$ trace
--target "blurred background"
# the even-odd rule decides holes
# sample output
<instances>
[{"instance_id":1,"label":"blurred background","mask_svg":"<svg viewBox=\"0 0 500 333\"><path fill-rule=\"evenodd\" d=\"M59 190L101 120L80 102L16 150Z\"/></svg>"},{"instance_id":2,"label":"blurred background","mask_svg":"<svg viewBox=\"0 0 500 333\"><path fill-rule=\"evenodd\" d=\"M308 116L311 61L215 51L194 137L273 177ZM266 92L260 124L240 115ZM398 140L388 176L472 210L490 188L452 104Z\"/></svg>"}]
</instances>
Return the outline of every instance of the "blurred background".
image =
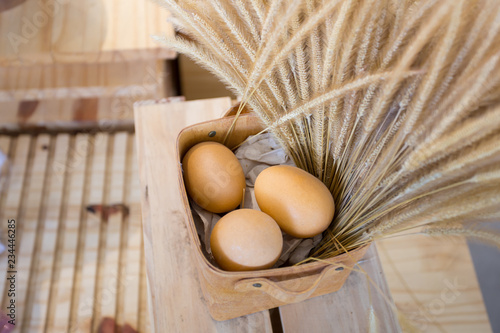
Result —
<instances>
[{"instance_id":1,"label":"blurred background","mask_svg":"<svg viewBox=\"0 0 500 333\"><path fill-rule=\"evenodd\" d=\"M17 248L17 330L29 332L150 332L145 263L141 225L140 193L134 129L134 102L160 99L165 103L188 103L185 101L226 97L234 102L236 98L208 72L182 56L153 41L151 35L173 35L174 31L167 21L169 14L151 1L86 0L82 1L56 0L0 0L0 218L2 222L0 232L0 270L4 277L8 269L7 220L15 220ZM422 331L451 332L500 332L500 267L498 250L479 244L469 244L464 240L433 240L417 235L402 239L389 239L377 244L387 281L396 304L402 313ZM2 277L0 285L0 303L6 309L8 284Z\"/></svg>"}]
</instances>

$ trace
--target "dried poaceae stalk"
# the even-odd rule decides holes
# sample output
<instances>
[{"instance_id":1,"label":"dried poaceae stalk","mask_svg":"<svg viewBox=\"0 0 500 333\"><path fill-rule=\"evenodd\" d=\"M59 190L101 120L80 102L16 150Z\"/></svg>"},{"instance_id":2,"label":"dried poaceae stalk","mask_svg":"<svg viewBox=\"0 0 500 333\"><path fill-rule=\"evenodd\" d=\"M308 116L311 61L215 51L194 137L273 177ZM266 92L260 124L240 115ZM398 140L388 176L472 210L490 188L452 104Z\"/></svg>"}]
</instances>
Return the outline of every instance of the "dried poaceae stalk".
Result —
<instances>
[{"instance_id":1,"label":"dried poaceae stalk","mask_svg":"<svg viewBox=\"0 0 500 333\"><path fill-rule=\"evenodd\" d=\"M175 38L160 38L171 47L186 54L218 76L256 113L297 165L319 178L329 187L336 203L336 215L322 242L312 255L318 258L328 257L384 237L423 227L426 234L469 235L498 245L498 236L478 229L451 227L449 223L468 220L489 221L498 216L500 197L500 3L496 0L269 0L215 0L211 1L159 0L173 15L172 21L178 33Z\"/></svg>"}]
</instances>

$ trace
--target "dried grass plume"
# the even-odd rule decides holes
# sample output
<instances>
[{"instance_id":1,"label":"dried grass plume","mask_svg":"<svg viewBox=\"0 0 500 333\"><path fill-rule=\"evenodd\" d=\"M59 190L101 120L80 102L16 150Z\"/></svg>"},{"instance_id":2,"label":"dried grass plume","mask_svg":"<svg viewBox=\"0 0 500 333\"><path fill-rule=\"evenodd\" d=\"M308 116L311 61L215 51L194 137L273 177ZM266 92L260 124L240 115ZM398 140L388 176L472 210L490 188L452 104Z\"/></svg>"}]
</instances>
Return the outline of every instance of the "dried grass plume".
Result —
<instances>
[{"instance_id":1,"label":"dried grass plume","mask_svg":"<svg viewBox=\"0 0 500 333\"><path fill-rule=\"evenodd\" d=\"M162 40L176 50L189 56L216 75L256 113L297 165L322 180L331 191L336 203L336 215L321 244L312 255L322 258L342 253L338 241L348 250L381 238L424 227L427 234L468 235L499 245L499 236L479 229L481 221L493 221L499 217L500 193L500 4L497 0L271 0L215 0L211 1L159 0L172 14L172 21L178 33L175 38Z\"/></svg>"}]
</instances>

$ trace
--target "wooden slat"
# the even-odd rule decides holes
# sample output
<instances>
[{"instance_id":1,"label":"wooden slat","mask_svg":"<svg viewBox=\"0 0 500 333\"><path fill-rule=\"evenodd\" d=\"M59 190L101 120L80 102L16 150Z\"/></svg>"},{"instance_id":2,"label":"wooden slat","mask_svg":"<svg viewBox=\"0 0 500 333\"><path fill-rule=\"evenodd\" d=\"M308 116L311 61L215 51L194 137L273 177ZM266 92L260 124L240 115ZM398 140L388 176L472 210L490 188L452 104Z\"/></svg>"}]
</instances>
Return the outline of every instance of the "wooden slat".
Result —
<instances>
[{"instance_id":1,"label":"wooden slat","mask_svg":"<svg viewBox=\"0 0 500 333\"><path fill-rule=\"evenodd\" d=\"M80 231L81 242L78 242L77 255L81 258L76 262L78 278L73 288L73 297L71 309L71 328L80 331L91 332L93 314L95 303L94 295L96 286L97 262L99 246L101 238L100 232L101 228L102 220L98 210L96 213L85 211L82 219L83 227ZM83 209L92 205L98 205L105 204L103 197L106 179L106 167L108 148L108 140L109 138L107 134L98 133L90 142L92 149L91 165L87 171L88 197L84 197L83 202Z\"/></svg>"},{"instance_id":2,"label":"wooden slat","mask_svg":"<svg viewBox=\"0 0 500 333\"><path fill-rule=\"evenodd\" d=\"M35 65L0 67L0 77L4 79L0 80L0 101L21 100L57 99L62 97L81 98L87 98L105 96L111 96L119 93L124 87L141 87L145 89L158 87L162 77L161 73L164 69L163 61L149 60L126 62L96 63L76 63L66 64L62 63Z\"/></svg>"},{"instance_id":3,"label":"wooden slat","mask_svg":"<svg viewBox=\"0 0 500 333\"><path fill-rule=\"evenodd\" d=\"M55 260L53 270L53 275L46 317L46 332L67 332L69 328L73 327L70 321L70 314L72 294L74 282L74 270L76 258L76 250L78 245L79 229L81 221L83 198L86 180L86 169L89 140L89 136L85 134L81 134L74 138L68 156L66 190L66 204L61 215L60 234L56 245Z\"/></svg>"},{"instance_id":4,"label":"wooden slat","mask_svg":"<svg viewBox=\"0 0 500 333\"><path fill-rule=\"evenodd\" d=\"M26 181L25 176L28 170L32 167L32 163L28 163L30 160L30 149L31 137L24 135L14 139L13 150L9 155L12 159L10 162L8 183L6 188L2 195L5 195L4 207L0 212L0 216L2 220L11 219L16 219L16 236L20 236L19 232L20 228L19 221L21 221L24 210L21 199L26 195L29 180ZM5 304L5 300L6 294L5 290L6 284L5 279L7 268L7 254L1 255L0 270L1 274L0 291L0 299L2 299L2 304ZM16 245L15 249L17 254L19 243L17 243L19 237L16 241Z\"/></svg>"},{"instance_id":5,"label":"wooden slat","mask_svg":"<svg viewBox=\"0 0 500 333\"><path fill-rule=\"evenodd\" d=\"M396 304L408 323L420 330L426 332L491 332L491 328L467 244L464 239L445 240L427 237L422 235L417 235L386 239L377 243L387 280Z\"/></svg>"},{"instance_id":6,"label":"wooden slat","mask_svg":"<svg viewBox=\"0 0 500 333\"><path fill-rule=\"evenodd\" d=\"M9 159L13 153L11 150L11 141L12 143L11 137L7 136L0 136L0 154L3 154L0 157L0 211L4 210L3 209L3 203L5 199L6 193L5 189L8 185L8 179L10 175L10 171L7 167L8 163L9 163ZM0 230L4 230L2 227Z\"/></svg>"},{"instance_id":7,"label":"wooden slat","mask_svg":"<svg viewBox=\"0 0 500 333\"><path fill-rule=\"evenodd\" d=\"M11 169L9 166L15 156L15 144L16 140L6 136L0 136L0 153L4 156L0 158L1 160L3 157L3 166L0 164L0 221L5 221L5 222L14 217L15 216L6 216L6 206L7 196L9 192L9 184L11 180ZM0 254L0 278L4 280L8 265L8 238L4 236L3 240L4 252ZM7 223L2 223L0 226L0 231L2 235L7 235L8 233ZM0 295L4 294L5 283L2 281L0 284ZM12 177L15 182L17 180Z\"/></svg>"},{"instance_id":8,"label":"wooden slat","mask_svg":"<svg viewBox=\"0 0 500 333\"><path fill-rule=\"evenodd\" d=\"M103 292L103 285L105 277L104 272L104 261L106 257L107 230L108 218L104 211L109 203L110 189L110 180L112 176L112 163L114 143L112 134L106 137L106 146L103 145L101 153L105 154L101 160L104 162L102 166L104 170L102 192L100 201L89 201L89 207L93 207L93 218L98 224L86 230L93 232L87 234L87 238L85 244L85 256L86 258L88 249L87 244L89 240L89 245L95 243L95 247L91 246L90 255L95 258L90 265L85 265L83 269L92 272L93 281L85 282L84 274L82 272L82 278L81 291L86 290L93 290L92 312L88 328L89 332L96 332L102 319L101 313L102 309L101 299ZM106 306L110 306L109 303L114 298L112 294L108 299ZM85 322L87 318L82 318L79 313L79 319Z\"/></svg>"},{"instance_id":9,"label":"wooden slat","mask_svg":"<svg viewBox=\"0 0 500 333\"><path fill-rule=\"evenodd\" d=\"M48 2L33 0L18 1L17 6L0 13L0 65L4 66L20 64L64 62L68 63L124 61L131 61L139 59L157 59L174 57L175 53L157 44L150 35L163 33L167 35L173 35L173 29L166 19L169 13L151 1L138 1L127 3L126 7L120 0L55 1Z\"/></svg>"},{"instance_id":10,"label":"wooden slat","mask_svg":"<svg viewBox=\"0 0 500 333\"><path fill-rule=\"evenodd\" d=\"M132 127L133 111L133 103L139 100L160 99L171 93L167 88L171 86L172 75L166 75L163 71L164 65L153 60L148 62L130 63L124 63L112 70L106 70L106 65L96 64L100 69L88 72L84 70L78 71L70 70L73 66L63 65L68 68L68 73L56 70L60 65L53 65L54 70L36 71L37 66L30 66L26 68L0 68L0 82L8 82L0 92L0 131L7 131L12 132L35 127L47 128L53 130L66 130L74 128L91 127L98 130L105 126L104 121L126 122ZM109 64L109 67L116 67L116 64ZM63 83L68 85L60 87Z\"/></svg>"},{"instance_id":11,"label":"wooden slat","mask_svg":"<svg viewBox=\"0 0 500 333\"><path fill-rule=\"evenodd\" d=\"M7 131L10 133L26 129L41 128L53 130L61 130L66 131L74 129L94 129L106 131L110 129L110 124L121 124L133 127L132 115L132 106L136 99L155 99L156 95L150 94L132 97L128 96L77 99L67 98L36 101L32 103L23 101L15 102L7 102L11 106L5 107L5 112L0 118L0 131ZM30 110L30 117L25 119L18 118L19 110L24 108Z\"/></svg>"},{"instance_id":12,"label":"wooden slat","mask_svg":"<svg viewBox=\"0 0 500 333\"><path fill-rule=\"evenodd\" d=\"M56 136L45 148L41 141L32 141L29 136L22 136L18 139L0 135L0 149L10 154L11 166L6 189L0 192L0 217L5 219L8 215L22 221L31 220L31 224L37 223L38 231L32 246L30 270L32 274L27 274L29 288L25 291L26 300L23 312L18 318L24 319L24 330L31 332L48 332L89 331L92 324L98 327L103 316L114 317L119 328L130 327L146 333L151 331L146 299L145 270L140 270L144 262L142 247L142 235L140 207L140 189L134 135L119 133L110 142L108 134L98 134L93 141L93 135L81 134L74 136L63 134ZM106 229L106 247L102 247L103 260L101 280L97 279L98 244L102 226L100 213L89 213L85 208L89 205L101 205L107 200L110 204L123 202L124 206L129 208L129 214L117 219L115 213L108 221L111 226ZM97 280L104 291L111 291L109 299L102 294L98 302L93 299ZM94 319L93 314L97 302L103 303L101 315ZM0 270L5 273L7 260L0 260ZM47 163L42 163L39 147L45 154ZM36 187L44 186L43 195L41 189L29 194ZM38 138L46 143L48 136L43 135ZM46 164L45 173L39 169ZM40 200L33 200L35 192ZM23 246L23 254L29 252ZM45 201L45 208L39 209ZM108 270L112 265L114 273ZM6 286L1 283L2 292ZM116 309L110 311L110 306Z\"/></svg>"},{"instance_id":13,"label":"wooden slat","mask_svg":"<svg viewBox=\"0 0 500 333\"><path fill-rule=\"evenodd\" d=\"M353 271L344 285L339 291L307 300L299 303L287 305L280 307L282 325L285 333L304 332L401 332L390 293L385 281L375 246L371 246L360 265L354 268L363 271ZM374 327L370 322L370 311L374 313L373 317Z\"/></svg>"},{"instance_id":14,"label":"wooden slat","mask_svg":"<svg viewBox=\"0 0 500 333\"><path fill-rule=\"evenodd\" d=\"M33 167L31 171L30 180L27 197L23 198L26 202L26 210L23 214L23 218L18 223L18 244L17 259L16 300L16 322L21 331L25 322L23 322L29 294L29 285L33 275L32 266L37 263L39 256L38 248L40 243L40 227L41 221L45 212L47 201L46 171L49 158L49 152L51 152L51 139L49 135L42 135L37 136L34 152Z\"/></svg>"},{"instance_id":15,"label":"wooden slat","mask_svg":"<svg viewBox=\"0 0 500 333\"><path fill-rule=\"evenodd\" d=\"M147 271L145 255L144 239L142 230L143 224L141 222L141 236L140 269L140 274L139 297L139 312L138 310L139 323L138 324L139 332L154 332L154 315L152 299L149 295L151 294L151 290L148 285L147 275ZM142 215L141 218L142 221Z\"/></svg>"},{"instance_id":16,"label":"wooden slat","mask_svg":"<svg viewBox=\"0 0 500 333\"><path fill-rule=\"evenodd\" d=\"M105 194L110 206L109 212L104 212L103 222L104 230L101 228L101 237L105 237L105 242L100 249L102 256L99 260L99 267L97 287L96 300L94 315L93 319L94 323L94 330L96 330L103 318L115 318L117 310L116 300L121 280L119 276L119 262L121 245L122 227L125 208L123 207L124 193L124 186L126 167L127 133L116 133L112 141L113 145L109 176L110 176L109 182L108 193Z\"/></svg>"},{"instance_id":17,"label":"wooden slat","mask_svg":"<svg viewBox=\"0 0 500 333\"><path fill-rule=\"evenodd\" d=\"M53 146L54 152L54 158L48 166L48 170L47 174L50 174L47 192L47 205L44 220L40 221L43 227L40 230L41 243L38 250L39 254L37 263L30 281L29 291L24 326L29 332L43 332L45 327L45 323L50 292L50 287L53 280L53 266L56 255L60 226L61 213L67 199L63 196L66 176L67 159L69 150L70 137L66 134L58 135Z\"/></svg>"},{"instance_id":18,"label":"wooden slat","mask_svg":"<svg viewBox=\"0 0 500 333\"><path fill-rule=\"evenodd\" d=\"M251 331L268 332L272 331L268 310L258 313L222 322L213 321L203 301L196 270L191 258L189 240L183 216L179 212L184 209L178 190L178 163L175 157L175 141L180 130L188 125L216 118L230 107L230 98L217 99L182 103L141 105L135 107L136 134L141 182L142 209L144 228L145 255L155 331L160 332L247 332Z\"/></svg>"},{"instance_id":19,"label":"wooden slat","mask_svg":"<svg viewBox=\"0 0 500 333\"><path fill-rule=\"evenodd\" d=\"M140 199L140 189L136 146L134 135L129 135L127 145L127 159L125 163L130 166L127 171L126 179L125 198L124 203L129 209L129 214L125 217L123 226L125 238L121 248L122 253L122 257L120 261L120 274L121 282L119 285L120 290L117 302L118 309L116 318L119 325L127 324L134 328L139 328L139 316L142 315L145 319L149 319L149 313L140 313L140 281L142 233ZM150 332L146 325L139 330L142 332ZM144 290L141 292L145 293L148 291Z\"/></svg>"}]
</instances>

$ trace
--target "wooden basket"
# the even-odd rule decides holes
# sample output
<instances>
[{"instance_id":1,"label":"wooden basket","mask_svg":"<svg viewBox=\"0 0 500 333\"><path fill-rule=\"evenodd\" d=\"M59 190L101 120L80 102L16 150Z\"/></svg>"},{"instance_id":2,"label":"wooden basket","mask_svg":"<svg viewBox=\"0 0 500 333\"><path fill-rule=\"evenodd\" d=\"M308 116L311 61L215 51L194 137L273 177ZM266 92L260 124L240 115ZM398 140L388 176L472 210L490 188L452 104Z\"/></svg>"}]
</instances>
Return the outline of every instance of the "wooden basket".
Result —
<instances>
[{"instance_id":1,"label":"wooden basket","mask_svg":"<svg viewBox=\"0 0 500 333\"><path fill-rule=\"evenodd\" d=\"M362 258L369 246L365 246L345 254L322 261L296 266L248 272L230 272L221 270L210 263L202 252L202 245L196 231L183 180L181 166L179 162L179 175L180 189L187 217L187 227L194 246L194 256L203 293L211 315L215 320L225 320L291 303L299 302L309 298L337 291L343 285L355 263ZM184 129L177 138L177 157L179 161L190 148L199 142L208 141L222 142L228 129L233 121L234 117L225 117L217 120L201 123ZM231 148L245 140L248 136L258 134L262 129L259 119L253 115L241 115L226 145Z\"/></svg>"}]
</instances>

